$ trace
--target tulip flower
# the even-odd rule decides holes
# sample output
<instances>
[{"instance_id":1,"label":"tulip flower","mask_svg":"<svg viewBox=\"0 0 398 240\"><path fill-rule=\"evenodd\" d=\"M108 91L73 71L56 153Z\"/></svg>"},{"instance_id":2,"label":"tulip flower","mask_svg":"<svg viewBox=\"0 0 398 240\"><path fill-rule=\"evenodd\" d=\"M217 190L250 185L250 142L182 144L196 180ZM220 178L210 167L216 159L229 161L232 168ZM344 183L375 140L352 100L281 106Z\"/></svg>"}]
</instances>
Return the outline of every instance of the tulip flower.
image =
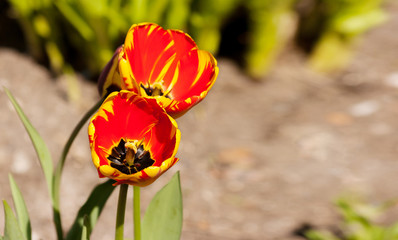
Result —
<instances>
[{"instance_id":1,"label":"tulip flower","mask_svg":"<svg viewBox=\"0 0 398 240\"><path fill-rule=\"evenodd\" d=\"M98 90L99 92L103 97L115 91L117 91L121 90L121 83L118 64L118 57L120 53L123 50L123 46L120 46L115 52L112 58L111 59L104 68L99 77L98 82Z\"/></svg>"},{"instance_id":2,"label":"tulip flower","mask_svg":"<svg viewBox=\"0 0 398 240\"><path fill-rule=\"evenodd\" d=\"M103 75L107 76L111 75L106 84L100 83L99 88L102 89L102 95L106 94L110 86L118 86L122 89L132 91L144 97L149 98L156 99L159 105L165 109L168 114L175 118L180 116L203 99L214 84L218 74L217 62L211 53L199 49L191 37L183 32L178 30L166 30L155 24L147 23L133 25L130 29L127 34L123 48L118 50L118 61L115 57L111 60L112 68L118 65L121 83L112 84L114 72L106 70Z\"/></svg>"},{"instance_id":3,"label":"tulip flower","mask_svg":"<svg viewBox=\"0 0 398 240\"><path fill-rule=\"evenodd\" d=\"M146 99L132 92L123 90L120 92L113 92L106 99L98 111L91 119L88 132L93 162L97 169L100 177L107 177L117 181L114 185L123 184L128 184L136 186L146 186L154 181L178 161L175 157L178 147L181 135L176 123L157 103L155 99Z\"/></svg>"}]
</instances>

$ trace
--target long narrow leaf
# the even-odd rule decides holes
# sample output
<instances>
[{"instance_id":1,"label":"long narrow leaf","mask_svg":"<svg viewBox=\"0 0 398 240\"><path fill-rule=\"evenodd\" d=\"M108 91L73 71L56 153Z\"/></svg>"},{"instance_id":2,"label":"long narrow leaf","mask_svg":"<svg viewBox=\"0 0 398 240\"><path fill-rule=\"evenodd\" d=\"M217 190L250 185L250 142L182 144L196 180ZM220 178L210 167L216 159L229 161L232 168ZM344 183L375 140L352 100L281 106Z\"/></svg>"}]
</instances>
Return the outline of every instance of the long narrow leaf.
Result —
<instances>
[{"instance_id":1,"label":"long narrow leaf","mask_svg":"<svg viewBox=\"0 0 398 240\"><path fill-rule=\"evenodd\" d=\"M82 18L80 14L69 4L65 1L57 1L56 0L55 5L63 15L69 22L80 34L86 41L91 41L94 37L94 33L91 27L88 25L86 20Z\"/></svg>"},{"instance_id":2,"label":"long narrow leaf","mask_svg":"<svg viewBox=\"0 0 398 240\"><path fill-rule=\"evenodd\" d=\"M5 217L4 237L4 240L25 240L25 238L22 233L17 220L12 210L8 204L4 199L3 202Z\"/></svg>"},{"instance_id":3,"label":"long narrow leaf","mask_svg":"<svg viewBox=\"0 0 398 240\"><path fill-rule=\"evenodd\" d=\"M9 180L15 207L18 218L18 222L23 235L26 239L30 240L31 238L31 226L29 216L26 205L21 192L14 179L10 173L9 176Z\"/></svg>"},{"instance_id":4,"label":"long narrow leaf","mask_svg":"<svg viewBox=\"0 0 398 240\"><path fill-rule=\"evenodd\" d=\"M87 236L90 236L91 232L95 225L100 215L105 204L113 191L115 187L111 185L115 182L112 180L108 180L108 181L97 186L91 193L89 197L85 203L80 209L76 218L70 230L67 235L66 240L75 240L81 238L82 234L82 230L84 225L84 217L88 216L89 223L87 227L86 226L87 232Z\"/></svg>"},{"instance_id":5,"label":"long narrow leaf","mask_svg":"<svg viewBox=\"0 0 398 240\"><path fill-rule=\"evenodd\" d=\"M15 99L11 93L8 89L4 88L6 93L15 109L25 128L28 133L40 161L40 164L44 174L48 189L48 191L52 199L53 207L54 219L54 223L56 228L58 239L62 239L62 227L59 209L54 207L53 192L53 166L51 156L47 146L37 131L30 122Z\"/></svg>"},{"instance_id":6,"label":"long narrow leaf","mask_svg":"<svg viewBox=\"0 0 398 240\"><path fill-rule=\"evenodd\" d=\"M142 239L149 240L161 240L165 239L172 240L179 240L180 238L182 227L182 197L179 171L172 178L169 183L165 186L155 195L147 209L146 213L143 219L142 230Z\"/></svg>"},{"instance_id":7,"label":"long narrow leaf","mask_svg":"<svg viewBox=\"0 0 398 240\"><path fill-rule=\"evenodd\" d=\"M45 143L37 131L30 122L13 96L9 90L5 88L5 91L16 111L26 130L27 131L36 151L37 154L40 161L41 166L44 173L45 179L47 183L48 189L51 197L52 193L52 184L53 166L51 156L49 151Z\"/></svg>"},{"instance_id":8,"label":"long narrow leaf","mask_svg":"<svg viewBox=\"0 0 398 240\"><path fill-rule=\"evenodd\" d=\"M81 240L89 240L88 230L89 228L89 220L87 215L85 215L83 221L83 226L82 231Z\"/></svg>"}]
</instances>

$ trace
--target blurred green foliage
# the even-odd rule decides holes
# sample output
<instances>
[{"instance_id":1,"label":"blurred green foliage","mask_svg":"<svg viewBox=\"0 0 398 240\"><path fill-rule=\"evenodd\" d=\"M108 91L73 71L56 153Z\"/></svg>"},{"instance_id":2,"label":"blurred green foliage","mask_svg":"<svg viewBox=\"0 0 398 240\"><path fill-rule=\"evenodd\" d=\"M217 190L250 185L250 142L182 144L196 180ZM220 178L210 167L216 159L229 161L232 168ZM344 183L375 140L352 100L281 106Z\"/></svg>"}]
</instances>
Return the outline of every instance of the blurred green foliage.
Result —
<instances>
[{"instance_id":1,"label":"blurred green foliage","mask_svg":"<svg viewBox=\"0 0 398 240\"><path fill-rule=\"evenodd\" d=\"M90 72L98 74L102 68L111 58L115 49L123 43L125 34L132 24L145 21L158 23L167 28L174 28L185 29L187 24L190 11L191 0L133 0L129 1L121 0L100 0L96 1L86 0L9 0L22 27L30 54L37 59L42 59L45 52L48 56L51 68L56 72L62 71L65 65L65 57L74 58L70 55L77 55L72 61L76 61ZM73 49L73 54L69 53L69 49Z\"/></svg>"},{"instance_id":2,"label":"blurred green foliage","mask_svg":"<svg viewBox=\"0 0 398 240\"><path fill-rule=\"evenodd\" d=\"M213 53L217 53L221 39L221 29L223 25L226 21L229 16L233 13L242 1L243 0L196 0L193 4L193 9L190 20L191 27L190 31L193 37L197 43L199 47L207 50Z\"/></svg>"},{"instance_id":3,"label":"blurred green foliage","mask_svg":"<svg viewBox=\"0 0 398 240\"><path fill-rule=\"evenodd\" d=\"M364 203L361 199L354 197L349 198L343 198L338 200L336 204L343 218L343 221L341 225L341 233L337 235L328 231L309 230L305 235L310 240L391 240L398 239L398 221L388 226L384 226L375 222L374 220L391 207L397 205L397 201L388 202L378 206L376 206Z\"/></svg>"},{"instance_id":4,"label":"blurred green foliage","mask_svg":"<svg viewBox=\"0 0 398 240\"><path fill-rule=\"evenodd\" d=\"M281 0L277 1L269 0L249 0L245 3L250 13L249 20L248 47L245 56L245 67L249 75L257 79L265 75L269 70L275 58L287 41L293 34L294 28L294 15L293 6L294 0Z\"/></svg>"},{"instance_id":5,"label":"blurred green foliage","mask_svg":"<svg viewBox=\"0 0 398 240\"><path fill-rule=\"evenodd\" d=\"M181 29L189 33L195 40L200 48L210 51L214 54L218 53L222 38L243 36L244 50L242 57L247 74L255 78L260 78L268 72L277 56L292 37L296 29L298 29L298 37L311 44L310 63L317 69L324 71L332 70L345 65L353 43L361 34L385 20L386 16L381 7L382 0L233 0L56 0L9 0L23 31L30 54L37 59L49 59L50 66L55 73L66 72L73 72L72 66L96 76L110 59L115 49L123 43L125 34L132 24L142 22L154 22L168 29ZM225 27L238 11L246 11L248 17L245 32L230 36L222 35ZM306 41L310 37L314 41Z\"/></svg>"},{"instance_id":6,"label":"blurred green foliage","mask_svg":"<svg viewBox=\"0 0 398 240\"><path fill-rule=\"evenodd\" d=\"M383 0L313 0L308 4L306 13L302 16L298 31L298 35L306 39L313 38L310 60L311 66L317 70L327 72L344 67L350 59L352 53L353 45L356 41L363 33L385 21L387 17L381 6Z\"/></svg>"}]
</instances>

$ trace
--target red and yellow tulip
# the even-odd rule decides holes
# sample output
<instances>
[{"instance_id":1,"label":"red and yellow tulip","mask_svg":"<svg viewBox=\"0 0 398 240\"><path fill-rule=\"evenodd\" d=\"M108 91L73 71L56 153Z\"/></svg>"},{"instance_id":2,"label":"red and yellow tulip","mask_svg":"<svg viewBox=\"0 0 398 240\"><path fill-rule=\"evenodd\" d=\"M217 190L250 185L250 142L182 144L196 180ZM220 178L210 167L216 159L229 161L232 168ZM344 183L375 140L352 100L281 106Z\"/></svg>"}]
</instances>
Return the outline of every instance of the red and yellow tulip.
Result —
<instances>
[{"instance_id":1,"label":"red and yellow tulip","mask_svg":"<svg viewBox=\"0 0 398 240\"><path fill-rule=\"evenodd\" d=\"M123 46L120 46L115 52L113 56L109 62L106 65L100 75L98 81L98 90L99 92L103 97L108 95L109 94L114 91L120 91L122 87L121 85L121 81L118 64L119 60L119 55L123 50Z\"/></svg>"},{"instance_id":2,"label":"red and yellow tulip","mask_svg":"<svg viewBox=\"0 0 398 240\"><path fill-rule=\"evenodd\" d=\"M178 30L165 30L161 27L152 23L134 24L130 29L127 34L123 48L118 50L118 60L115 56L112 60L112 69L116 69L117 64L119 70L116 74L120 74L120 83L112 84L112 80L115 75L113 71L105 72L106 76L111 75L108 80L99 86L103 95L107 94L110 86L118 86L122 89L132 91L144 97L149 98L156 99L159 105L165 109L168 114L175 118L184 114L185 112L198 103L205 97L217 78L218 72L217 62L211 53L199 49L191 37L183 32Z\"/></svg>"},{"instance_id":3,"label":"red and yellow tulip","mask_svg":"<svg viewBox=\"0 0 398 240\"><path fill-rule=\"evenodd\" d=\"M154 181L178 161L175 157L178 147L181 135L176 122L157 103L154 99L147 99L140 96L133 92L123 90L119 92L114 92L109 95L104 102L97 113L93 116L90 122L88 131L93 163L97 168L100 177L107 177L116 180L118 184L128 184L138 186L146 186Z\"/></svg>"}]
</instances>

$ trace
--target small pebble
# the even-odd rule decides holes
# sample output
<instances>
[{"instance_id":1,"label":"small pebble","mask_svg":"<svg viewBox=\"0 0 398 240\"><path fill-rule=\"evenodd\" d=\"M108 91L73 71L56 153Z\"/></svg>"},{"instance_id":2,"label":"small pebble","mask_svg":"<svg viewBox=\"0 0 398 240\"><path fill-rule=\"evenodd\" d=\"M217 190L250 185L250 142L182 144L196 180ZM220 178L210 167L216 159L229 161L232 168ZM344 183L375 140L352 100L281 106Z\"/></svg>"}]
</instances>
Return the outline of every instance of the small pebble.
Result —
<instances>
[{"instance_id":1,"label":"small pebble","mask_svg":"<svg viewBox=\"0 0 398 240\"><path fill-rule=\"evenodd\" d=\"M26 173L31 167L31 162L28 156L25 152L21 151L17 151L13 156L13 162L12 160L11 170L13 173L22 174Z\"/></svg>"},{"instance_id":2,"label":"small pebble","mask_svg":"<svg viewBox=\"0 0 398 240\"><path fill-rule=\"evenodd\" d=\"M384 81L387 86L398 88L398 72L394 72L394 73L389 74L385 79Z\"/></svg>"},{"instance_id":3,"label":"small pebble","mask_svg":"<svg viewBox=\"0 0 398 240\"><path fill-rule=\"evenodd\" d=\"M373 100L367 100L369 101L364 101L354 105L349 109L349 111L352 116L359 117L363 117L371 115L378 111L380 108L380 106L378 102Z\"/></svg>"}]
</instances>

